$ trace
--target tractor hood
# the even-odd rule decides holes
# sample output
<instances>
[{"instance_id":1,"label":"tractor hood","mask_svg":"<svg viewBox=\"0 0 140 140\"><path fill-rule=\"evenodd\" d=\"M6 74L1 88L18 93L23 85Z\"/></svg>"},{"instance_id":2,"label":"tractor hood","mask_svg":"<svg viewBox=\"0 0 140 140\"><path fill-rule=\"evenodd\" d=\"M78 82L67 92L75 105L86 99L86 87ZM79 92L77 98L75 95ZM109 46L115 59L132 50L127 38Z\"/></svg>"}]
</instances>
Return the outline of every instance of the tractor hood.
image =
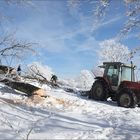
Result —
<instances>
[{"instance_id":1,"label":"tractor hood","mask_svg":"<svg viewBox=\"0 0 140 140\"><path fill-rule=\"evenodd\" d=\"M123 87L129 88L135 90L140 90L140 83L136 82L127 81L123 81L120 83L124 86Z\"/></svg>"}]
</instances>

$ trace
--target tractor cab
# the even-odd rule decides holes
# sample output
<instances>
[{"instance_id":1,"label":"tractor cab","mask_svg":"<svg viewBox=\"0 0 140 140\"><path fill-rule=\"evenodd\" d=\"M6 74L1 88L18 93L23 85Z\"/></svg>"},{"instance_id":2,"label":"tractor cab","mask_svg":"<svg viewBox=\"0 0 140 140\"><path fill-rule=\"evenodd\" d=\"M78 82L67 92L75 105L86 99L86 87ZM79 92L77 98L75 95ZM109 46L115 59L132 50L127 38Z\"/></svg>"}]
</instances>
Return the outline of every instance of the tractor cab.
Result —
<instances>
[{"instance_id":1,"label":"tractor cab","mask_svg":"<svg viewBox=\"0 0 140 140\"><path fill-rule=\"evenodd\" d=\"M122 81L130 81L135 82L134 70L135 66L133 66L132 62L131 65L125 65L124 63L118 62L104 62L102 67L101 65L100 67L104 68L104 74L103 76L110 86L113 91L116 91L117 90L119 86Z\"/></svg>"}]
</instances>

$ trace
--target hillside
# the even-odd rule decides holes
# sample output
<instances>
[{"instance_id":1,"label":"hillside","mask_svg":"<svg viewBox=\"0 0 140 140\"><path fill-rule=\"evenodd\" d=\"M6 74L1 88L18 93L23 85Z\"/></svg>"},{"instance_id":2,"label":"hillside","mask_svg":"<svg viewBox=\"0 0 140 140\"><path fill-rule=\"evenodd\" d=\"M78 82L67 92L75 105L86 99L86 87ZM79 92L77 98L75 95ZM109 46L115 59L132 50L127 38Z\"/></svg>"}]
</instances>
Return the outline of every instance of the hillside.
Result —
<instances>
[{"instance_id":1,"label":"hillside","mask_svg":"<svg viewBox=\"0 0 140 140\"><path fill-rule=\"evenodd\" d=\"M61 89L54 89L44 85L41 87L46 90L47 98L36 97L35 99L26 97L23 93L18 92L11 89L0 83L0 125L0 135L2 139L140 139L140 110L137 106L135 109L129 109L118 107L117 104L111 101L103 102L98 102L91 100L87 99L86 97L82 97L78 94L67 92Z\"/></svg>"}]
</instances>

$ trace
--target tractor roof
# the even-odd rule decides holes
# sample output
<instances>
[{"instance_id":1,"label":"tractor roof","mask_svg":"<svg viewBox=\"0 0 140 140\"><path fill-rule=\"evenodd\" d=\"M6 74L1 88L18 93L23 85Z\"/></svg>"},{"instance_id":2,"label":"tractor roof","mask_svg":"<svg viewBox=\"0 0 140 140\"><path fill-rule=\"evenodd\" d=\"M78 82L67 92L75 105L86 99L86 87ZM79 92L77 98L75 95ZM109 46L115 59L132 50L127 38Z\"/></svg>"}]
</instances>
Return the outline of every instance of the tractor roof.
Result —
<instances>
[{"instance_id":1,"label":"tractor roof","mask_svg":"<svg viewBox=\"0 0 140 140\"><path fill-rule=\"evenodd\" d=\"M119 62L103 62L103 65L109 64L113 64L120 65L124 63Z\"/></svg>"},{"instance_id":2,"label":"tractor roof","mask_svg":"<svg viewBox=\"0 0 140 140\"><path fill-rule=\"evenodd\" d=\"M99 66L101 68L105 68L107 64L108 65L119 65L119 66L124 63L118 62L103 62L103 65Z\"/></svg>"},{"instance_id":3,"label":"tractor roof","mask_svg":"<svg viewBox=\"0 0 140 140\"><path fill-rule=\"evenodd\" d=\"M103 68L105 68L106 65L115 65L128 67L132 67L131 63L130 65L125 64L121 62L103 62L103 65L98 67ZM133 67L135 67L134 64Z\"/></svg>"}]
</instances>

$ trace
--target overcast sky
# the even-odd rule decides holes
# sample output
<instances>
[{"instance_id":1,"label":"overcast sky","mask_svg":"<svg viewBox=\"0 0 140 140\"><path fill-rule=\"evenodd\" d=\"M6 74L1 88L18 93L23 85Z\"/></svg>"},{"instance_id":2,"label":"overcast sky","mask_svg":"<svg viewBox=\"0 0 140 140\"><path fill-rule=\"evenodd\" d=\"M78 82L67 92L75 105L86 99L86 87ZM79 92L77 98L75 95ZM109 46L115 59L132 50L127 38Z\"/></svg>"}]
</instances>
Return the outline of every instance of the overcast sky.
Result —
<instances>
[{"instance_id":1,"label":"overcast sky","mask_svg":"<svg viewBox=\"0 0 140 140\"><path fill-rule=\"evenodd\" d=\"M57 75L67 77L74 76L80 73L81 70L85 69L92 70L94 66L98 63L98 58L97 51L99 48L99 43L105 40L110 39L116 37L119 32L123 27L125 23L126 19L125 12L125 7L121 1L123 0L114 0L111 4L112 8L107 11L107 15L105 19L101 22L97 24L96 19L90 11L92 10L94 6L89 5L83 0L79 11L68 6L68 2L65 0L33 0L34 6L24 6L26 7L12 5L8 5L0 1L0 11L4 12L9 19L0 24L2 27L0 28L1 32L9 31L8 32L16 31L16 35L19 39L23 39L32 42L39 43L39 46L37 50L39 54L38 56L31 56L20 64L29 64L35 61L41 62L42 64L50 66ZM140 43L136 37L137 34L136 31L128 35L127 38L122 41L122 43L130 48L130 49L136 46Z\"/></svg>"}]
</instances>

